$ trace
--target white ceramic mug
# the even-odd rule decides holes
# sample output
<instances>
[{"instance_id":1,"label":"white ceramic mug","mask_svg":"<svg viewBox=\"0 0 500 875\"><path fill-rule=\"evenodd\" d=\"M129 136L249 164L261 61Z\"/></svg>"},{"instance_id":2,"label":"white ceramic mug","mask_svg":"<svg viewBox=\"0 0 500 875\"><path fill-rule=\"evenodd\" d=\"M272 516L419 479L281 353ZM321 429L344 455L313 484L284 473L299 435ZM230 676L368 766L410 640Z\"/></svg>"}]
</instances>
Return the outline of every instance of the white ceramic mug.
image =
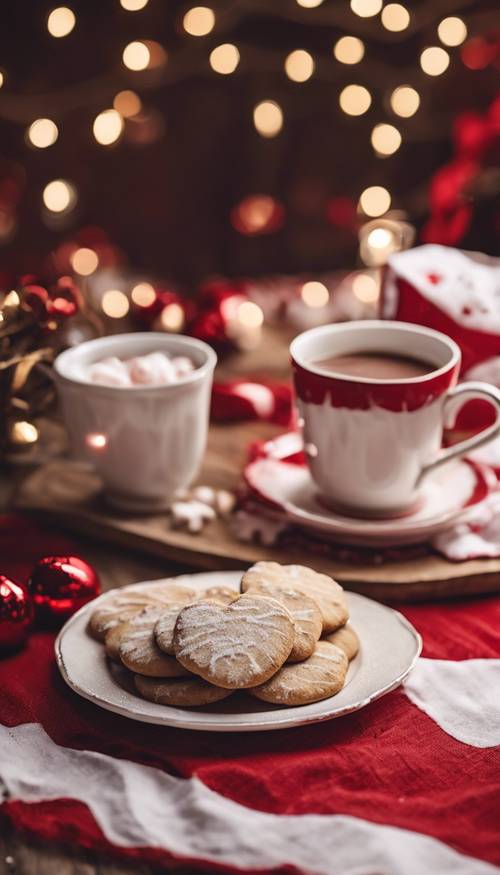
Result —
<instances>
[{"instance_id":1,"label":"white ceramic mug","mask_svg":"<svg viewBox=\"0 0 500 875\"><path fill-rule=\"evenodd\" d=\"M295 338L290 347L298 407L303 426L305 452L311 473L322 494L330 503L356 515L371 516L395 516L407 513L418 505L420 484L423 478L437 466L463 455L500 434L500 391L488 383L466 382L456 385L460 368L461 352L457 344L444 334L424 327L402 322L372 320L328 325L307 331ZM322 368L317 362L333 356L368 352L411 357L430 363L429 373L416 377L384 380L338 374ZM442 449L443 427L452 427L459 409L468 401L479 398L488 401L496 410L496 422L478 434L448 448Z\"/></svg>"},{"instance_id":2,"label":"white ceramic mug","mask_svg":"<svg viewBox=\"0 0 500 875\"><path fill-rule=\"evenodd\" d=\"M168 507L178 489L189 487L198 472L206 446L212 381L216 360L216 354L207 344L189 337L148 332L108 336L83 343L60 354L55 361L55 375L65 420L73 449L92 462L102 480L107 498L113 505L128 510L146 512ZM92 363L111 356L126 359L159 351L171 356L188 356L195 365L195 370L170 385L150 386L110 387L91 383L88 378L88 368Z\"/></svg>"}]
</instances>

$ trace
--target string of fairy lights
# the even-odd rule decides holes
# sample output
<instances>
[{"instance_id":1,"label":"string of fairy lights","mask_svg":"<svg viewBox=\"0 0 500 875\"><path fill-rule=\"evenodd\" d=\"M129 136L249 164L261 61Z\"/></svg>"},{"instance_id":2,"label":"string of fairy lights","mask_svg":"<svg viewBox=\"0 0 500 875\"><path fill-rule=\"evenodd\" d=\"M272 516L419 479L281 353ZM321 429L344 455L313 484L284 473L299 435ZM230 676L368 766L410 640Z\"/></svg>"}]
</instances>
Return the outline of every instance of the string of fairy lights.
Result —
<instances>
[{"instance_id":1,"label":"string of fairy lights","mask_svg":"<svg viewBox=\"0 0 500 875\"><path fill-rule=\"evenodd\" d=\"M394 249L404 248L411 236L405 222L391 219L392 195L384 185L372 184L358 193L358 211L365 224L360 235L360 256L368 268L379 267ZM395 83L386 96L386 106L393 118L379 120L370 131L370 142L376 157L386 159L396 154L404 142L404 122L419 112L422 97L414 83ZM342 87L338 94L339 109L347 116L362 117L372 107L373 95L368 86L359 82L357 72L367 55L367 47L360 37L347 32L332 45L332 57L334 62L352 70L352 81ZM129 88L116 92L111 105L99 112L91 123L92 136L101 147L113 147L119 143L130 122L141 117L143 103L136 91ZM429 77L442 76L450 66L452 49L462 45L468 37L468 29L462 18L454 15L445 17L433 29L433 44L425 45L420 52L419 65L422 72ZM248 195L231 213L232 226L241 233L250 235L272 230L280 224L280 207L270 195ZM391 33L402 33L413 26L415 13L400 3L377 0L350 0L349 8L346 1L346 9L352 17L353 31L356 19L379 19L380 27ZM121 48L121 64L131 75L162 68L169 60L166 50L154 40L133 40ZM47 181L40 195L47 217L65 217L79 201L77 187L71 180L59 178ZM254 129L262 139L272 139L279 136L286 122L284 109L276 99L264 96L251 110ZM181 16L181 29L188 38L201 39L217 32L219 13L208 6L194 6L186 9ZM318 74L318 59L299 46L282 59L284 75L299 86ZM207 53L208 65L215 74L229 76L236 73L245 53L245 47L222 41ZM52 118L34 118L26 129L26 143L36 149L48 149L57 142L60 132L58 123ZM68 5L51 9L46 20L47 31L56 41L68 37L78 25L76 14ZM99 257L91 248L81 247L72 252L71 263L74 272L82 277L90 277L99 267ZM104 292L101 303L104 313L113 318L124 318L130 306L128 297L117 288ZM322 283L312 281L303 285L302 299L310 307L323 307L328 300L329 291ZM356 277L357 285L352 289L359 299L367 303L376 300L378 288L375 278L367 272ZM132 288L131 298L137 304L145 307L155 290L145 281ZM127 13L138 13L148 5L149 0L119 0L120 8ZM297 8L312 10L322 6L325 0L289 0ZM180 314L170 310L165 317L164 328L178 331ZM0 87L8 85L8 73L0 71Z\"/></svg>"},{"instance_id":2,"label":"string of fairy lights","mask_svg":"<svg viewBox=\"0 0 500 875\"><path fill-rule=\"evenodd\" d=\"M100 112L92 121L92 134L101 146L111 146L117 143L123 134L125 121L139 114L143 105L140 98L133 90L122 90L115 95L113 106ZM440 44L423 47L419 60L422 71L433 78L444 74L450 63L449 49L461 45L467 38L466 22L456 16L449 16L439 22L436 35ZM354 16L369 18L379 16L382 27L391 32L402 32L410 26L412 13L400 3L383 4L383 0L351 0L350 8ZM123 47L122 60L124 67L135 73L162 66L167 60L167 52L157 43L150 40L134 40ZM275 99L262 99L252 109L255 131L263 138L270 139L279 135L285 122L283 109ZM57 179L47 183L42 194L43 204L49 212L61 214L75 206L77 196L75 186L67 180ZM382 121L373 126L370 136L372 147L377 157L389 157L397 152L403 142L403 133L394 123ZM338 96L340 109L348 116L363 116L372 105L372 94L367 86L353 82L344 86ZM186 10L182 18L182 27L187 35L197 38L207 37L217 26L215 11L207 6L196 6ZM316 67L315 58L306 49L298 48L289 53L284 60L284 73L294 83L304 83L314 75ZM416 88L408 84L396 85L389 95L389 103L392 113L401 119L408 119L419 110L420 96ZM363 213L370 218L384 215L391 207L391 193L383 186L373 185L360 192L359 205ZM361 63L366 53L366 46L360 38L347 34L338 39L333 46L333 57L339 63L353 68ZM208 62L213 72L226 76L235 73L240 62L240 49L232 43L221 43L210 52ZM59 132L56 122L49 118L37 118L29 126L25 136L31 146L41 149L49 148L58 140ZM66 38L77 25L76 15L70 7L63 6L52 9L47 18L47 30L54 39ZM149 0L120 0L121 9L128 12L139 12L147 6ZM325 0L295 0L298 6L310 9L319 7ZM0 85L6 82L4 73Z\"/></svg>"}]
</instances>

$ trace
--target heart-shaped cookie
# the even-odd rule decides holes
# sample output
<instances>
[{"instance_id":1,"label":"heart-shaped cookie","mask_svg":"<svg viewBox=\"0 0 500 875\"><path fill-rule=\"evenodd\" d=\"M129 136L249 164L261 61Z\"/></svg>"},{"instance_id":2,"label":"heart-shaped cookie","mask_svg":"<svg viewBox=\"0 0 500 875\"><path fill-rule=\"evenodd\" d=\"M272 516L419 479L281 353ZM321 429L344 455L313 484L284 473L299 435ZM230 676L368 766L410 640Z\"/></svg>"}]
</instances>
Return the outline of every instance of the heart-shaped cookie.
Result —
<instances>
[{"instance_id":1,"label":"heart-shaped cookie","mask_svg":"<svg viewBox=\"0 0 500 875\"><path fill-rule=\"evenodd\" d=\"M158 704L177 707L192 707L208 705L226 698L232 694L231 690L220 688L208 683L199 677L192 677L173 679L144 677L140 675L135 675L134 680L136 688L142 697Z\"/></svg>"},{"instance_id":2,"label":"heart-shaped cookie","mask_svg":"<svg viewBox=\"0 0 500 875\"><path fill-rule=\"evenodd\" d=\"M92 635L99 640L104 640L109 631L120 624L128 621L147 606L160 603L165 604L186 604L195 597L195 591L171 581L159 581L133 585L110 591L105 597L100 599L90 618L89 625L89 630Z\"/></svg>"},{"instance_id":3,"label":"heart-shaped cookie","mask_svg":"<svg viewBox=\"0 0 500 875\"><path fill-rule=\"evenodd\" d=\"M316 644L322 633L323 624L320 610L316 602L308 596L297 590L265 583L252 585L248 592L275 599L289 611L295 626L295 637L293 646L288 658L287 662L300 662L310 657L314 650Z\"/></svg>"},{"instance_id":4,"label":"heart-shaped cookie","mask_svg":"<svg viewBox=\"0 0 500 875\"><path fill-rule=\"evenodd\" d=\"M316 572L308 567L297 565L281 565L275 562L260 561L247 570L243 576L241 586L244 593L253 587L257 587L263 583L268 585L295 589L312 598L317 604L321 612L323 620L323 634L329 634L347 623L349 615L344 592L341 586L329 576Z\"/></svg>"},{"instance_id":5,"label":"heart-shaped cookie","mask_svg":"<svg viewBox=\"0 0 500 875\"><path fill-rule=\"evenodd\" d=\"M214 601L221 604L229 604L238 598L239 594L237 590L222 586L215 586L207 589L200 595L200 600Z\"/></svg>"},{"instance_id":6,"label":"heart-shaped cookie","mask_svg":"<svg viewBox=\"0 0 500 875\"><path fill-rule=\"evenodd\" d=\"M359 650L360 644L359 639L357 634L350 624L349 624L326 636L324 640L328 641L336 646L344 652L348 660L350 661L355 657Z\"/></svg>"},{"instance_id":7,"label":"heart-shaped cookie","mask_svg":"<svg viewBox=\"0 0 500 875\"><path fill-rule=\"evenodd\" d=\"M163 653L157 645L153 634L155 625L166 607L160 604L147 606L140 614L135 615L130 621L120 627L120 631L116 633L119 640L117 647L120 660L129 670L150 677L174 677L181 676L187 673L184 667L173 657Z\"/></svg>"},{"instance_id":8,"label":"heart-shaped cookie","mask_svg":"<svg viewBox=\"0 0 500 875\"><path fill-rule=\"evenodd\" d=\"M312 656L300 663L284 665L280 670L265 683L248 691L255 697L274 704L290 706L304 705L324 699L334 695L340 691L344 685L348 664L346 654L334 645L326 641L319 641Z\"/></svg>"},{"instance_id":9,"label":"heart-shaped cookie","mask_svg":"<svg viewBox=\"0 0 500 875\"><path fill-rule=\"evenodd\" d=\"M157 644L162 651L170 655L175 655L174 642L174 631L177 618L183 605L178 606L173 606L165 610L156 624L154 631L154 636ZM221 586L210 588L202 592L196 601L209 601L223 605L228 604L234 601L240 596L236 590Z\"/></svg>"},{"instance_id":10,"label":"heart-shaped cookie","mask_svg":"<svg viewBox=\"0 0 500 875\"><path fill-rule=\"evenodd\" d=\"M271 599L245 594L226 606L208 602L199 602L185 607L180 613L175 626L174 643L175 655L185 668L217 686L229 689L248 688L259 684L271 677L281 666L290 654L295 636L295 629L289 613L282 605Z\"/></svg>"}]
</instances>

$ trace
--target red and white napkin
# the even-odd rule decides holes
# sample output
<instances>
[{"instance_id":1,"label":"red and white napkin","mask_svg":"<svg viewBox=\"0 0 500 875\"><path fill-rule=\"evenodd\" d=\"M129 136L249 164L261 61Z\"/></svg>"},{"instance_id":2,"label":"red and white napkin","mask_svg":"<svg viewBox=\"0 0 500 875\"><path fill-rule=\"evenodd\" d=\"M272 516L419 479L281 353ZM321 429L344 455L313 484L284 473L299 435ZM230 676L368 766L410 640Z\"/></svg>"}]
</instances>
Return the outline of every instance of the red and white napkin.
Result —
<instances>
[{"instance_id":1,"label":"red and white napkin","mask_svg":"<svg viewBox=\"0 0 500 875\"><path fill-rule=\"evenodd\" d=\"M500 259L437 245L426 245L392 255L384 277L381 308L381 317L415 323L439 330L452 337L462 349L462 374L466 373L474 366L500 355Z\"/></svg>"},{"instance_id":2,"label":"red and white napkin","mask_svg":"<svg viewBox=\"0 0 500 875\"><path fill-rule=\"evenodd\" d=\"M461 378L465 380L480 380L500 387L500 259L438 245L426 245L392 255L384 276L381 306L381 317L419 324L444 332L458 343L462 352ZM493 411L487 402L476 400L465 405L460 412L453 431L475 433L492 423ZM472 454L472 459L492 466L500 475L500 440L496 440Z\"/></svg>"}]
</instances>

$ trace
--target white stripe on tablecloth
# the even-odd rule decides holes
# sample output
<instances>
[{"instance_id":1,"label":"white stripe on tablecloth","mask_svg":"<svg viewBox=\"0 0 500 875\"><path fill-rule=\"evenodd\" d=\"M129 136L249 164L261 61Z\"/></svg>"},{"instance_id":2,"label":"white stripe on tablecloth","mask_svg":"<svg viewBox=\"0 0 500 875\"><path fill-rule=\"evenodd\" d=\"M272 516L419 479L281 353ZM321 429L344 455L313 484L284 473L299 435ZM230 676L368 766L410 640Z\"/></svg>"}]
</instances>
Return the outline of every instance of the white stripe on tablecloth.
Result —
<instances>
[{"instance_id":1,"label":"white stripe on tablecloth","mask_svg":"<svg viewBox=\"0 0 500 875\"><path fill-rule=\"evenodd\" d=\"M117 846L162 848L176 855L245 869L272 868L286 863L293 864L304 872L325 875L419 875L426 871L443 875L499 875L499 868L460 853L436 839L406 830L377 824L344 815L276 815L253 810L231 801L212 791L196 778L180 779L153 768L90 751L80 751L56 745L38 723L7 728L0 725L0 774L10 798L30 802L68 797L86 803L107 839Z\"/></svg>"},{"instance_id":2,"label":"white stripe on tablecloth","mask_svg":"<svg viewBox=\"0 0 500 875\"><path fill-rule=\"evenodd\" d=\"M442 730L457 740L475 747L484 748L500 745L500 659L474 659L454 661L420 658L415 667L404 683L404 689L410 700L439 725Z\"/></svg>"}]
</instances>

